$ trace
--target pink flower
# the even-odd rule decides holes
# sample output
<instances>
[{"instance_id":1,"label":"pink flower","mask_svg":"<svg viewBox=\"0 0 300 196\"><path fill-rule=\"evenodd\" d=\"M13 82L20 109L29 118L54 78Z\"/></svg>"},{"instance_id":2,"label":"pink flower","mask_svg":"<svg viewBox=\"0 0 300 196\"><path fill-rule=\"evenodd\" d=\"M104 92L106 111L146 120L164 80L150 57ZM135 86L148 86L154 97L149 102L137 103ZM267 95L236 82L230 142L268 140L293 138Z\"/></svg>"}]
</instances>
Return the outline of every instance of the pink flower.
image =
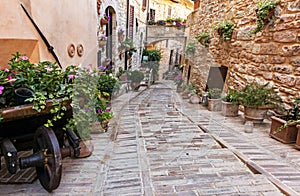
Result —
<instances>
[{"instance_id":1,"label":"pink flower","mask_svg":"<svg viewBox=\"0 0 300 196\"><path fill-rule=\"evenodd\" d=\"M12 85L13 82L17 80L15 78L14 80L10 74L9 74L7 79L10 84Z\"/></svg>"},{"instance_id":2,"label":"pink flower","mask_svg":"<svg viewBox=\"0 0 300 196\"><path fill-rule=\"evenodd\" d=\"M75 77L75 75L71 74L69 75L68 76L69 79L74 79Z\"/></svg>"},{"instance_id":3,"label":"pink flower","mask_svg":"<svg viewBox=\"0 0 300 196\"><path fill-rule=\"evenodd\" d=\"M99 109L97 111L98 114L102 113L102 111L103 110Z\"/></svg>"},{"instance_id":4,"label":"pink flower","mask_svg":"<svg viewBox=\"0 0 300 196\"><path fill-rule=\"evenodd\" d=\"M110 109L106 109L106 112L109 113L110 111Z\"/></svg>"},{"instance_id":5,"label":"pink flower","mask_svg":"<svg viewBox=\"0 0 300 196\"><path fill-rule=\"evenodd\" d=\"M46 68L47 72L49 72L53 71L53 68L49 67Z\"/></svg>"},{"instance_id":6,"label":"pink flower","mask_svg":"<svg viewBox=\"0 0 300 196\"><path fill-rule=\"evenodd\" d=\"M9 72L9 69L7 68L4 69L5 72Z\"/></svg>"},{"instance_id":7,"label":"pink flower","mask_svg":"<svg viewBox=\"0 0 300 196\"><path fill-rule=\"evenodd\" d=\"M21 59L24 60L28 60L28 57L26 56L21 56Z\"/></svg>"},{"instance_id":8,"label":"pink flower","mask_svg":"<svg viewBox=\"0 0 300 196\"><path fill-rule=\"evenodd\" d=\"M0 86L0 95L3 93L4 87L2 86Z\"/></svg>"}]
</instances>

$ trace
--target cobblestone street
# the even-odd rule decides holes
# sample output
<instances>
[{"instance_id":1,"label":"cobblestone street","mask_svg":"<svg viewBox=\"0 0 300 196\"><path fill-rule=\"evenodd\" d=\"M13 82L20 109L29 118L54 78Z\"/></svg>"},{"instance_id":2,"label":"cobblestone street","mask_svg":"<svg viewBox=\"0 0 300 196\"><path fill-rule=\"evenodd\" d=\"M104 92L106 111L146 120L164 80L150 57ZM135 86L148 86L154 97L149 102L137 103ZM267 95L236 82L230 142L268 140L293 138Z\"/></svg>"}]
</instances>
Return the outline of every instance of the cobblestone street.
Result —
<instances>
[{"instance_id":1,"label":"cobblestone street","mask_svg":"<svg viewBox=\"0 0 300 196\"><path fill-rule=\"evenodd\" d=\"M298 195L300 188L299 184L300 174L297 163L299 152L287 145L283 145L270 138L267 133L269 126L268 122L255 127L253 133L249 134L244 133L243 120L241 116L234 118L224 118L217 112L211 112L200 105L193 105L182 99L176 92L174 86L166 82L153 85L148 89L144 89L137 92L129 92L114 100L112 105L116 116L111 122L108 133L93 133L94 152L92 156L82 159L71 159L67 158L63 160L63 174L60 186L50 195L188 195ZM43 195L48 194L40 185L37 179L32 184L0 185L0 195ZM273 154L280 149L280 155Z\"/></svg>"}]
</instances>

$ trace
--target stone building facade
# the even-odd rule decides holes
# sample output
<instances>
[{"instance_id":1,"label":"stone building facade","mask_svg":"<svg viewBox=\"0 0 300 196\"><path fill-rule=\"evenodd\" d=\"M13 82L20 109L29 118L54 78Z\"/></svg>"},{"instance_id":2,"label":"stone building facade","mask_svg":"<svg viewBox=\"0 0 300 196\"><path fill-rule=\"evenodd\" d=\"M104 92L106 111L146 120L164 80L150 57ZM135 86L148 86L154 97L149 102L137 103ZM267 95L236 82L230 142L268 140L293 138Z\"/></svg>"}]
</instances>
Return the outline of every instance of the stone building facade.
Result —
<instances>
[{"instance_id":1,"label":"stone building facade","mask_svg":"<svg viewBox=\"0 0 300 196\"><path fill-rule=\"evenodd\" d=\"M189 63L192 67L191 72L191 81L203 90L207 81L208 71L211 66L226 66L228 69L225 85L225 91L229 88L240 89L247 84L255 82L261 83L265 83L269 82L272 87L277 90L286 103L291 103L293 98L300 96L300 0L280 0L275 10L275 18L273 22L269 23L263 27L262 31L249 37L249 33L256 28L256 17L257 1L229 0L220 0L216 1L202 0L199 8L189 15L187 23L190 33L190 39L193 39L202 32L208 32L211 37L211 42L208 48L205 48L200 45L196 47L196 51L194 57L189 59ZM231 20L236 26L231 41L221 41L219 37L214 29L218 23L226 20ZM187 65L184 70L187 71Z\"/></svg>"},{"instance_id":2,"label":"stone building facade","mask_svg":"<svg viewBox=\"0 0 300 196\"><path fill-rule=\"evenodd\" d=\"M141 54L148 44L146 39L149 35L147 27L147 20L154 16L155 16L154 20L164 20L169 17L174 18L180 18L184 19L192 12L193 4L190 0L159 0L125 0L127 1L121 0L116 1L110 0L98 0L99 4L98 21L98 34L103 34L109 37L110 41L112 44L112 50L108 52L109 48L107 46L103 47L99 47L99 64L103 63L105 59L109 59L113 62L116 72L120 67L124 69L137 69L141 64ZM120 29L124 30L124 36L132 39L137 50L130 59L125 57L125 54L119 51L119 47L121 42L118 37L118 32ZM103 17L104 13L108 13L108 9L112 17L109 25L101 26L99 20ZM155 48L163 50L163 58L167 62L169 59L170 52L167 48L167 52L164 51L166 44L163 40L164 43L160 43L153 48ZM108 32L107 28L111 28L111 32Z\"/></svg>"},{"instance_id":3,"label":"stone building facade","mask_svg":"<svg viewBox=\"0 0 300 196\"><path fill-rule=\"evenodd\" d=\"M56 61L52 54L49 52L48 47L21 6L21 3L31 17L52 47L60 63L63 68L69 65L91 64L96 65L97 37L97 30L96 25L97 21L96 6L96 1L81 1L77 0L73 1L54 1L32 0L2 0L0 8L0 69L4 68L12 57L11 54L19 53L27 55L31 62L48 61Z\"/></svg>"}]
</instances>

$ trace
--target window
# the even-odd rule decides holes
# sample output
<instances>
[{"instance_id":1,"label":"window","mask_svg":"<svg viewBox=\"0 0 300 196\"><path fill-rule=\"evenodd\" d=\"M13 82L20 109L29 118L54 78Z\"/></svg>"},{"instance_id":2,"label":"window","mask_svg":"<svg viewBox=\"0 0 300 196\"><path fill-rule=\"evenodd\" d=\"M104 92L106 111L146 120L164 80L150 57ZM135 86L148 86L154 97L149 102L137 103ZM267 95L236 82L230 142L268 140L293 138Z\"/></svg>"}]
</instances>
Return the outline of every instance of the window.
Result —
<instances>
[{"instance_id":1,"label":"window","mask_svg":"<svg viewBox=\"0 0 300 196\"><path fill-rule=\"evenodd\" d=\"M147 6L147 0L143 0L142 5L142 9L145 10Z\"/></svg>"},{"instance_id":2,"label":"window","mask_svg":"<svg viewBox=\"0 0 300 196\"><path fill-rule=\"evenodd\" d=\"M172 7L170 5L168 8L168 17L171 17L172 13Z\"/></svg>"},{"instance_id":3,"label":"window","mask_svg":"<svg viewBox=\"0 0 300 196\"><path fill-rule=\"evenodd\" d=\"M148 17L148 20L153 21L155 21L155 10L154 9L150 9Z\"/></svg>"}]
</instances>

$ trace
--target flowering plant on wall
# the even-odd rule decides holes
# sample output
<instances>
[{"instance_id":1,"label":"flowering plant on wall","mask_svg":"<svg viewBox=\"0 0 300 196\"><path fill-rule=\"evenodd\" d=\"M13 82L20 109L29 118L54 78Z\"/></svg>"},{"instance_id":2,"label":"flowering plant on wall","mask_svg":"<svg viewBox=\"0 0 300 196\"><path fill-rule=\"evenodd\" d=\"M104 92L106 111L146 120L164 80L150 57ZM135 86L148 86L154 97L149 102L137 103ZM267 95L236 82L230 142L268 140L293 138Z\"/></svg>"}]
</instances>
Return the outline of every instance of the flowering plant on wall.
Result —
<instances>
[{"instance_id":1,"label":"flowering plant on wall","mask_svg":"<svg viewBox=\"0 0 300 196\"><path fill-rule=\"evenodd\" d=\"M110 21L111 17L108 15L104 13L103 16L104 19L108 21Z\"/></svg>"},{"instance_id":2,"label":"flowering plant on wall","mask_svg":"<svg viewBox=\"0 0 300 196\"><path fill-rule=\"evenodd\" d=\"M215 28L216 33L217 32L221 39L225 40L223 41L227 41L231 40L233 31L235 27L235 26L232 21L228 20L227 21L223 21L218 24Z\"/></svg>"},{"instance_id":3,"label":"flowering plant on wall","mask_svg":"<svg viewBox=\"0 0 300 196\"><path fill-rule=\"evenodd\" d=\"M107 40L107 36L106 36L103 34L99 33L98 38L99 41L106 41Z\"/></svg>"}]
</instances>

